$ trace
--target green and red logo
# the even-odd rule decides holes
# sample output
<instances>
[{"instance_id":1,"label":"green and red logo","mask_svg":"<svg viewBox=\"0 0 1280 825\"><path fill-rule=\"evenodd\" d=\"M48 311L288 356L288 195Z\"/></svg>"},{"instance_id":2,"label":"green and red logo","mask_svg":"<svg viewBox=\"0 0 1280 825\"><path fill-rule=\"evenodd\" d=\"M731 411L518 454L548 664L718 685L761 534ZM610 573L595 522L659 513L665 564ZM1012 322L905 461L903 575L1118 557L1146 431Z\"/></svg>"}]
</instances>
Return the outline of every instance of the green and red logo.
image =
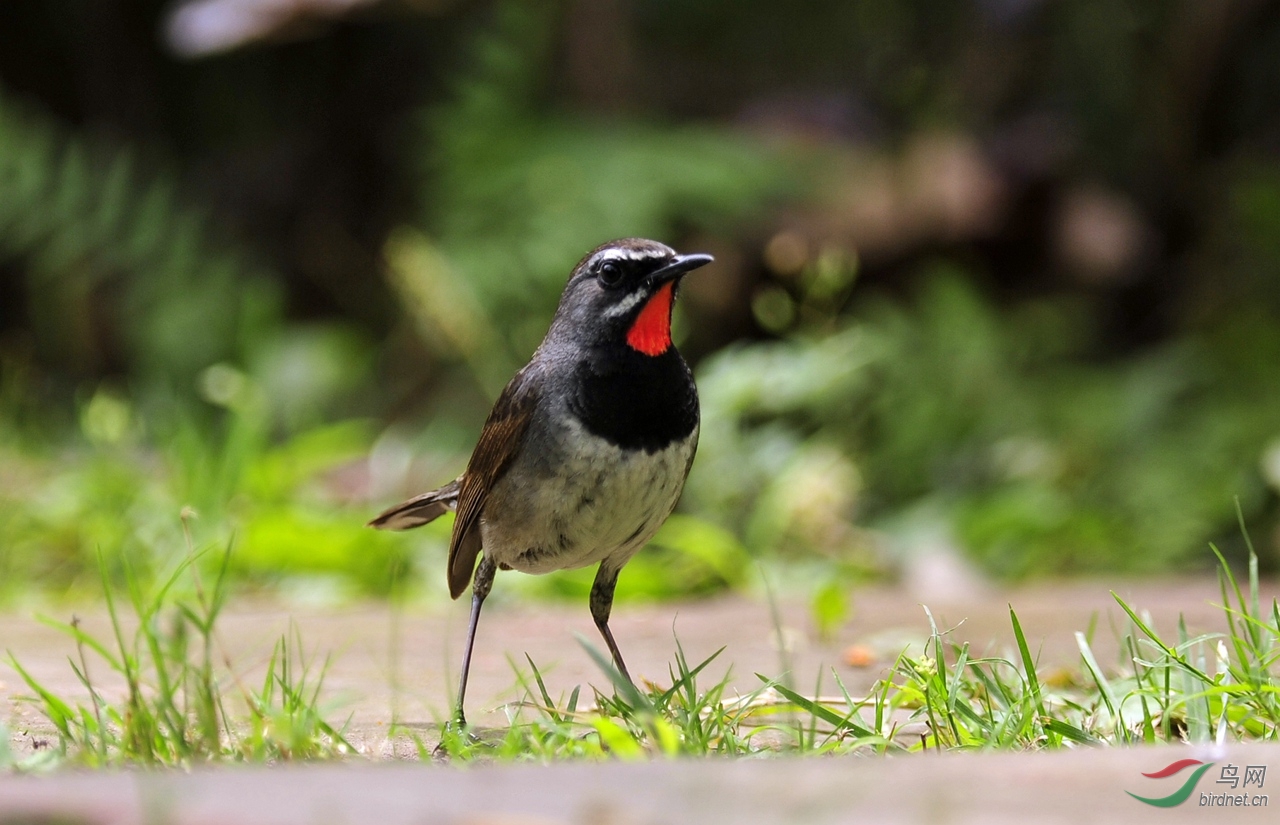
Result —
<instances>
[{"instance_id":1,"label":"green and red logo","mask_svg":"<svg viewBox=\"0 0 1280 825\"><path fill-rule=\"evenodd\" d=\"M1143 776L1152 779L1164 779L1175 775L1192 766L1198 766L1176 791L1166 796L1160 797L1145 797L1126 791L1131 797L1151 806L1166 808L1177 806L1185 802L1193 792L1197 783L1203 775L1214 763L1205 763L1200 760L1187 758L1175 761L1161 770L1150 773L1142 773Z\"/></svg>"}]
</instances>

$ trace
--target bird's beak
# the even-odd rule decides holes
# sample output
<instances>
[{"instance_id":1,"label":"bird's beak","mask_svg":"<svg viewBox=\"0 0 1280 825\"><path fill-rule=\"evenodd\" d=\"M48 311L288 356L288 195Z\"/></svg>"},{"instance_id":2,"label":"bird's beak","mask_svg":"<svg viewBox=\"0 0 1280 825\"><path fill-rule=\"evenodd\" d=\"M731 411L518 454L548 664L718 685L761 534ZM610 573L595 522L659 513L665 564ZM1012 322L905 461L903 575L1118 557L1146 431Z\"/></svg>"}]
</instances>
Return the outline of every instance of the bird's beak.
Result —
<instances>
[{"instance_id":1,"label":"bird's beak","mask_svg":"<svg viewBox=\"0 0 1280 825\"><path fill-rule=\"evenodd\" d=\"M678 255L667 265L649 275L649 282L655 285L677 279L687 273L712 262L714 258L710 255L704 254L692 254L688 255Z\"/></svg>"}]
</instances>

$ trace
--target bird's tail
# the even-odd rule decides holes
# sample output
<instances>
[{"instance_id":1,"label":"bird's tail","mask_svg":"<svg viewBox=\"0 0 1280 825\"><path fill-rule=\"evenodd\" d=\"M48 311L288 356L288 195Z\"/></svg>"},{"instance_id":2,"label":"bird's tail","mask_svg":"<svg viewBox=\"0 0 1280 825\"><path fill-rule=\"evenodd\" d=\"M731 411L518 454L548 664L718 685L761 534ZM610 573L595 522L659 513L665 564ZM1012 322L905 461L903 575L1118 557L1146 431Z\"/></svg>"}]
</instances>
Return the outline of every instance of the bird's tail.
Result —
<instances>
[{"instance_id":1,"label":"bird's tail","mask_svg":"<svg viewBox=\"0 0 1280 825\"><path fill-rule=\"evenodd\" d=\"M422 526L434 520L448 511L456 510L460 483L456 480L437 490L422 494L390 508L369 522L367 525L378 529L405 530Z\"/></svg>"}]
</instances>

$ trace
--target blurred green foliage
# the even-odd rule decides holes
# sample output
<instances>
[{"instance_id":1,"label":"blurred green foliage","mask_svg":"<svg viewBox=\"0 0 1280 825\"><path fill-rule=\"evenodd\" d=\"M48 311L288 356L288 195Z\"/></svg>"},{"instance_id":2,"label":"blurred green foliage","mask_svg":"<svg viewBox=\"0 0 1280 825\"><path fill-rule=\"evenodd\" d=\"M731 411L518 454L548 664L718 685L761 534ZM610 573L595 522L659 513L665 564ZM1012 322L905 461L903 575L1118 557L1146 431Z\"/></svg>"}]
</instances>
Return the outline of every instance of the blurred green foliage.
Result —
<instances>
[{"instance_id":1,"label":"blurred green foliage","mask_svg":"<svg viewBox=\"0 0 1280 825\"><path fill-rule=\"evenodd\" d=\"M126 563L139 575L150 576L168 571L185 552L187 530L201 548L232 542L230 572L262 585L290 578L324 595L387 594L408 565L406 544L364 527L362 518L344 503L341 487L328 474L368 453L374 431L368 422L352 421L303 427L281 444L271 439L263 409L248 407L230 412L225 432L215 435L187 420L154 438L163 448L140 450L134 410L123 398L103 389L82 409L82 436L52 455L21 452L9 444L0 453L8 471L0 492L0 524L6 539L0 546L0 597L16 597L34 581L54 591L93 592L97 553L101 553L116 583L123 583Z\"/></svg>"},{"instance_id":2,"label":"blurred green foliage","mask_svg":"<svg viewBox=\"0 0 1280 825\"><path fill-rule=\"evenodd\" d=\"M1246 512L1257 513L1273 493L1257 470L1278 430L1274 413L1280 401L1280 328L1238 315L1229 338L1193 335L1120 362L1092 363L1086 356L1094 342L1087 318L1071 300L1036 300L998 313L956 269L941 264L926 275L911 302L877 301L832 332L726 351L706 364L699 379L707 415L701 454L690 482L689 503L745 526L757 553L785 548L788 527L802 518L806 530L827 524L827 539L810 535L807 547L843 541L847 553L867 552L864 537L846 528L849 513L892 534L905 532L916 517L941 520L990 572L998 576L1119 570L1149 572L1183 565L1209 541L1228 536L1237 495Z\"/></svg>"},{"instance_id":3,"label":"blurred green foliage","mask_svg":"<svg viewBox=\"0 0 1280 825\"><path fill-rule=\"evenodd\" d=\"M0 261L20 258L24 264L31 325L43 357L84 372L113 367L112 357L126 361L141 377L164 386L189 387L197 371L213 362L253 351L280 323L278 290L240 252L223 240L211 240L203 212L183 201L173 174L146 168L151 162L128 148L68 132L40 114L18 104L0 89ZM93 326L111 324L110 310L121 312L129 322L112 326L123 352L100 352Z\"/></svg>"},{"instance_id":4,"label":"blurred green foliage","mask_svg":"<svg viewBox=\"0 0 1280 825\"><path fill-rule=\"evenodd\" d=\"M94 588L97 550L119 578L127 555L139 570L162 571L184 553L186 529L201 547L233 541L232 572L244 582L320 594L437 593L448 521L400 538L361 526L382 504L444 481L461 468L488 403L544 333L568 268L584 251L613 236L649 235L720 256L717 306L699 308L692 283L678 310L677 332L697 326L699 346L729 345L696 365L705 416L700 451L682 508L621 579L619 595L658 599L745 586L758 562L807 583L820 630L847 616L846 582L897 570L923 533L943 536L994 576L1179 569L1211 540L1232 547L1236 496L1255 535L1280 536L1280 164L1273 145L1280 124L1279 17L1265 4L990 2L942 6L922 0L812 3L803 14L777 4L642 0L613 4L492 2L417 17L342 24L308 42L267 45L179 68L124 39L103 44L149 62L151 116L71 117L59 73L26 74L0 23L0 204L0 596L21 596L34 581L51 590ZM527 593L584 597L590 570L512 583ZM992 203L990 223L942 220ZM785 267L771 250L780 237L799 250ZM58 4L83 30L95 9Z\"/></svg>"}]
</instances>

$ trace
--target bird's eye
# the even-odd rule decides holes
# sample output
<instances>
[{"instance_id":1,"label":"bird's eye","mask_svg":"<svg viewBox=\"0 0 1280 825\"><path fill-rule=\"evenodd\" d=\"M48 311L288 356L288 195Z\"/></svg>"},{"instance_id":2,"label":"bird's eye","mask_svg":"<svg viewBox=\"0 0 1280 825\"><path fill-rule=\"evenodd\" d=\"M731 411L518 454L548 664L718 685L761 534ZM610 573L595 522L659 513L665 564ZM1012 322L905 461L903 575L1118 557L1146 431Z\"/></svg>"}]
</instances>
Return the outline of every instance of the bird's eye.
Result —
<instances>
[{"instance_id":1,"label":"bird's eye","mask_svg":"<svg viewBox=\"0 0 1280 825\"><path fill-rule=\"evenodd\" d=\"M623 273L619 264L613 261L605 261L600 266L597 274L600 281L604 286L609 287L615 286L621 281Z\"/></svg>"}]
</instances>

